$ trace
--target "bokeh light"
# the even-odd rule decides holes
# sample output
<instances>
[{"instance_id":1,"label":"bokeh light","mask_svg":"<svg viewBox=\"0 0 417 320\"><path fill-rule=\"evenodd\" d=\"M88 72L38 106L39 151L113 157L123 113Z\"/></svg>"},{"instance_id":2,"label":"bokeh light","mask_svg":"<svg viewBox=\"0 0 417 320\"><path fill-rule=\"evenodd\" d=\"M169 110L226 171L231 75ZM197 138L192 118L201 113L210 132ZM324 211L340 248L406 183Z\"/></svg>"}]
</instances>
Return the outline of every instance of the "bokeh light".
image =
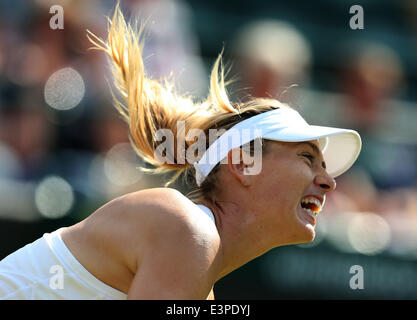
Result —
<instances>
[{"instance_id":1,"label":"bokeh light","mask_svg":"<svg viewBox=\"0 0 417 320\"><path fill-rule=\"evenodd\" d=\"M139 159L133 150L129 143L119 143L114 146L108 151L104 160L104 171L107 178L110 182L116 185L122 186L126 186L131 185L135 183L140 180L142 174L138 168L139 164Z\"/></svg>"},{"instance_id":2,"label":"bokeh light","mask_svg":"<svg viewBox=\"0 0 417 320\"><path fill-rule=\"evenodd\" d=\"M85 87L83 79L79 73L72 68L63 68L53 73L46 82L44 90L44 95L46 103L51 107L58 110L68 110L77 106L85 95Z\"/></svg>"},{"instance_id":3,"label":"bokeh light","mask_svg":"<svg viewBox=\"0 0 417 320\"><path fill-rule=\"evenodd\" d=\"M347 230L349 240L352 246L357 252L368 255L378 254L387 248L390 242L391 236L390 226L383 217L370 212L363 212L354 216L349 223Z\"/></svg>"},{"instance_id":4,"label":"bokeh light","mask_svg":"<svg viewBox=\"0 0 417 320\"><path fill-rule=\"evenodd\" d=\"M354 215L356 215L356 212L340 212L333 215L326 216L326 222L328 226L327 240L335 247L339 250L346 253L352 253L356 251L352 246L349 240L348 233L348 226Z\"/></svg>"},{"instance_id":5,"label":"bokeh light","mask_svg":"<svg viewBox=\"0 0 417 320\"><path fill-rule=\"evenodd\" d=\"M97 195L105 196L108 199L139 188L138 184L144 176L139 167L143 165L142 161L133 150L129 143L118 143L108 150L104 155L100 154L96 155L91 162L88 171L88 180L91 187Z\"/></svg>"},{"instance_id":6,"label":"bokeh light","mask_svg":"<svg viewBox=\"0 0 417 320\"><path fill-rule=\"evenodd\" d=\"M74 203L74 196L73 189L69 183L62 178L58 176L48 176L40 182L35 191L35 200L36 206L41 215L47 218L59 218L65 216L69 212L72 207Z\"/></svg>"},{"instance_id":7,"label":"bokeh light","mask_svg":"<svg viewBox=\"0 0 417 320\"><path fill-rule=\"evenodd\" d=\"M0 141L0 177L12 177L17 176L20 171L20 169L18 157L14 150L5 144Z\"/></svg>"},{"instance_id":8,"label":"bokeh light","mask_svg":"<svg viewBox=\"0 0 417 320\"><path fill-rule=\"evenodd\" d=\"M38 220L41 216L36 209L35 203L33 195L34 194L35 186L33 183L6 178L0 178L0 212L2 218L11 219L18 221L31 222Z\"/></svg>"}]
</instances>

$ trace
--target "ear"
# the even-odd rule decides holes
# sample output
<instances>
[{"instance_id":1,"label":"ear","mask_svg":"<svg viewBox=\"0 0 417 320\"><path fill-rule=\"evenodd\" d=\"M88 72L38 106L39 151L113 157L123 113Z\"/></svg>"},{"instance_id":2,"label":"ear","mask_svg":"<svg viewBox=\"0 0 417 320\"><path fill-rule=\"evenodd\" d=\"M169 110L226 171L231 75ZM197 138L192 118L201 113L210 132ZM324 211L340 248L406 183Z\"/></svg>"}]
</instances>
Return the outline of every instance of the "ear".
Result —
<instances>
[{"instance_id":1,"label":"ear","mask_svg":"<svg viewBox=\"0 0 417 320\"><path fill-rule=\"evenodd\" d=\"M227 163L229 172L238 180L238 182L247 187L248 186L252 183L250 175L247 174L248 168L248 164L245 164L243 160L242 152L243 152L241 148L236 148L231 150L230 150L227 156L228 163L227 161Z\"/></svg>"}]
</instances>

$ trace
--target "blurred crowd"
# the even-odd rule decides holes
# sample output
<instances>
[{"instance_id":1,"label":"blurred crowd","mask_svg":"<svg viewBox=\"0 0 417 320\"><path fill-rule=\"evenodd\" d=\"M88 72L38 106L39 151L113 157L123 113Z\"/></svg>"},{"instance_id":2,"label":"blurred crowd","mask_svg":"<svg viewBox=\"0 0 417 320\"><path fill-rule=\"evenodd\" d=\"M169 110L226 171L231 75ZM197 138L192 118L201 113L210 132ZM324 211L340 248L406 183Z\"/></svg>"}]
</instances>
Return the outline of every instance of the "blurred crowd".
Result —
<instances>
[{"instance_id":1,"label":"blurred crowd","mask_svg":"<svg viewBox=\"0 0 417 320\"><path fill-rule=\"evenodd\" d=\"M21 224L28 229L37 222L68 218L77 221L84 218L110 199L125 193L164 184L164 177L147 175L137 169L142 163L129 144L127 127L112 106L110 90L111 77L104 53L90 49L86 29L104 38L107 28L105 17L111 15L115 2L108 0L14 1L0 0L0 225ZM305 35L296 25L270 16L263 19L248 19L227 37L226 54L233 64L231 73L239 78L230 86L233 99L243 100L249 96L270 96L292 104L310 123L355 129L362 135L363 152L351 171L337 179L337 190L328 196L324 210L319 218L317 244L324 239L342 251L374 255L382 252L407 258L417 259L417 102L404 98L412 79L399 53L383 41L347 41L337 45L338 56L332 56L333 65L326 70L331 79L318 84L314 73L324 66L315 64L319 59L311 38ZM172 77L179 92L190 94L200 101L207 94L209 71L215 56L202 50L203 39L199 38L193 9L188 2L177 0L121 0L121 8L128 17L144 21L148 18L144 53L147 72L153 78ZM64 10L64 28L52 30L50 26L50 6L60 4ZM14 234L15 244L2 243L1 254L5 255L26 243L20 243L21 234Z\"/></svg>"}]
</instances>

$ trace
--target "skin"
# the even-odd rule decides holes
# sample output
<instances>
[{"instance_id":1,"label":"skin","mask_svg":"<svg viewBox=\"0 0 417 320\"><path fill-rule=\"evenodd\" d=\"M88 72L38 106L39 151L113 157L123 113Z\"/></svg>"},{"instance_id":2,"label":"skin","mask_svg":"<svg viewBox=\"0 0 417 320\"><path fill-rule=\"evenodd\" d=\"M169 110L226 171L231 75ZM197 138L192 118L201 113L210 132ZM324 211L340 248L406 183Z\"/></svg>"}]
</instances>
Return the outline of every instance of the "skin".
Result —
<instances>
[{"instance_id":1,"label":"skin","mask_svg":"<svg viewBox=\"0 0 417 320\"><path fill-rule=\"evenodd\" d=\"M187 198L177 191L167 188L155 188L128 194L110 202L76 225L66 228L62 234L63 240L78 261L99 280L127 294L129 299L214 299L213 288L216 281L253 259L278 246L309 242L313 240L315 235L314 226L305 219L300 204L302 196L315 195L324 198L326 193L335 189L337 183L326 173L321 152L316 153L310 145L303 143L286 143L270 141L262 160L262 172L257 175L245 175L245 163L232 164L230 151L228 164L222 165L219 171L219 190L211 201L202 203L211 209L215 217L216 225L210 222L209 218ZM318 146L317 141L311 141L314 145Z\"/></svg>"},{"instance_id":2,"label":"skin","mask_svg":"<svg viewBox=\"0 0 417 320\"><path fill-rule=\"evenodd\" d=\"M326 194L336 188L336 182L325 170L321 152L316 153L308 144L300 143L283 143L274 141L268 143L267 151L262 160L262 172L258 175L244 175L245 164L233 165L229 160L228 169L221 171L221 185L226 187L221 188L221 196L212 203L203 203L214 212L222 241L224 258L222 264L220 278L251 260L278 246L310 242L315 238L314 226L305 221L300 203L303 196L310 195L319 195L324 198ZM314 156L313 163L309 159L309 155ZM318 141L312 142L318 149Z\"/></svg>"}]
</instances>

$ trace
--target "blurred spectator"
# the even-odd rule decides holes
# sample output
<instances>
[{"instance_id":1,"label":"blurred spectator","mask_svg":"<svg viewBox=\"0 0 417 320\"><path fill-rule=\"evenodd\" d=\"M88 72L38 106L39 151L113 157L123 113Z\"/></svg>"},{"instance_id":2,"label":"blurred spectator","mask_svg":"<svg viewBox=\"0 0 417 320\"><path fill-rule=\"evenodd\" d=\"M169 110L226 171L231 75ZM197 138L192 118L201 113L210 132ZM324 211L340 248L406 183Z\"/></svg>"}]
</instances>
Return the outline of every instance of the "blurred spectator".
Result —
<instances>
[{"instance_id":1,"label":"blurred spectator","mask_svg":"<svg viewBox=\"0 0 417 320\"><path fill-rule=\"evenodd\" d=\"M144 51L145 63L148 73L152 78L159 79L166 78L173 81L177 91L181 93L189 94L199 99L204 98L207 94L208 80L202 59L200 53L199 42L191 27L191 12L187 3L181 0L129 0L122 2L122 8L134 18L138 18L141 23L145 23L144 39L145 39Z\"/></svg>"},{"instance_id":2,"label":"blurred spectator","mask_svg":"<svg viewBox=\"0 0 417 320\"><path fill-rule=\"evenodd\" d=\"M412 113L401 122L402 113L407 112L404 107L400 108L394 99L398 97L405 87L405 79L403 63L396 51L383 43L357 42L349 42L343 46L343 53L340 58L340 66L342 73L340 77L341 83L341 91L346 97L341 108L340 118L344 120L344 125L348 125L360 132L363 139L363 150L357 164L369 173L378 188L389 188L410 186L417 178L417 169L415 165L416 157L416 150L411 143L416 143L417 141L410 136L408 128L415 127Z\"/></svg>"},{"instance_id":3,"label":"blurred spectator","mask_svg":"<svg viewBox=\"0 0 417 320\"><path fill-rule=\"evenodd\" d=\"M273 97L277 98L285 89L292 85L297 85L306 86L308 82L309 74L312 61L312 54L309 42L295 27L288 23L274 20L261 20L246 25L238 32L232 49L235 60L236 58L237 75L242 77L243 86L248 88L249 92L252 96L265 97Z\"/></svg>"},{"instance_id":4,"label":"blurred spectator","mask_svg":"<svg viewBox=\"0 0 417 320\"><path fill-rule=\"evenodd\" d=\"M386 109L391 107L386 105L388 99L396 97L404 82L404 73L402 61L396 52L388 46L380 43L367 43L348 43L344 49L344 53L340 65L343 71L341 76L342 86L341 91L347 95L349 104L346 108L346 118L350 119L355 128L363 133L368 132L374 128L382 125L386 122L391 120L384 118L389 115Z\"/></svg>"},{"instance_id":5,"label":"blurred spectator","mask_svg":"<svg viewBox=\"0 0 417 320\"><path fill-rule=\"evenodd\" d=\"M47 119L42 100L41 91L34 88L29 89L21 86L10 83L4 83L0 88L1 89L0 128L0 140L13 150L17 157L16 161L21 170L13 178L28 180L39 178L39 171L44 165L54 141L55 135L55 128Z\"/></svg>"}]
</instances>

